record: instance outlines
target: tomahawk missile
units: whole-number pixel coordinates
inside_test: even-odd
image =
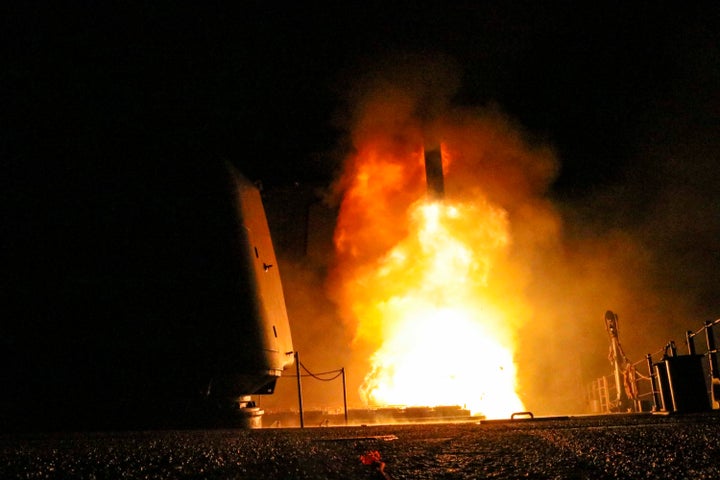
[[[441,150],[439,145],[431,147],[426,147],[424,153],[426,180],[429,198],[433,200],[441,200],[444,196],[444,181],[442,159]]]

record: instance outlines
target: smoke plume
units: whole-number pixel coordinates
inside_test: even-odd
[[[528,408],[537,414],[586,413],[585,388],[592,379],[610,372],[607,356],[608,340],[602,317],[608,308],[619,314],[620,338],[631,361],[638,361],[713,315],[711,297],[719,283],[707,265],[717,264],[717,205],[712,197],[705,197],[713,178],[710,146],[697,138],[675,152],[653,152],[627,169],[628,183],[613,185],[572,200],[559,200],[552,189],[563,161],[549,143],[539,141],[498,105],[472,106],[457,105],[452,99],[460,83],[457,66],[444,57],[411,56],[385,61],[357,76],[350,92],[346,114],[347,144],[342,170],[328,195],[333,208],[343,209],[345,197],[353,195],[352,182],[363,175],[356,160],[365,148],[385,156],[395,187],[371,192],[381,200],[389,221],[372,230],[362,229],[365,220],[378,212],[360,208],[341,216],[334,228],[336,250],[326,266],[310,278],[294,266],[284,283],[290,284],[289,308],[306,319],[302,323],[328,342],[328,350],[351,371],[348,386],[351,405],[358,405],[357,389],[369,367],[368,361],[381,338],[363,330],[342,286],[362,268],[369,268],[405,234],[409,226],[403,215],[408,206],[422,196],[422,163],[409,161],[426,142],[443,142],[446,195],[461,202],[492,205],[506,217],[510,234],[508,251],[492,268],[495,298],[512,313],[504,326],[516,342],[515,359],[519,394]],[[294,307],[293,302],[308,285],[325,287],[324,308]],[[310,342],[311,333],[294,330],[296,343]],[[307,305],[317,304],[317,295],[308,295]],[[317,354],[315,359],[328,365],[328,356]],[[692,245],[685,240],[689,231],[696,237]],[[343,223],[343,218],[352,218],[353,227]]]

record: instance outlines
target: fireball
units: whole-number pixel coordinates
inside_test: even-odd
[[[335,280],[338,284],[340,307],[356,326],[355,342],[371,347],[370,367],[360,388],[360,395],[368,405],[438,406],[459,405],[488,418],[502,418],[525,408],[516,391],[516,367],[514,361],[513,315],[517,315],[516,299],[508,298],[506,285],[512,275],[506,268],[511,240],[508,215],[502,208],[489,202],[479,189],[471,198],[454,199],[451,190],[441,200],[427,195],[424,174],[422,141],[409,148],[389,148],[381,142],[371,143],[358,150],[346,169],[343,194],[335,237],[337,260]],[[444,150],[443,170],[447,173],[452,159]]]

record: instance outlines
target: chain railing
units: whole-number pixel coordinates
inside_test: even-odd
[[[623,411],[630,412],[665,411],[672,410],[675,401],[674,393],[668,385],[667,371],[670,367],[666,362],[673,363],[673,359],[694,360],[688,357],[702,356],[704,372],[711,409],[715,410],[720,409],[720,369],[718,363],[717,333],[712,328],[720,324],[719,320],[708,321],[697,331],[687,330],[686,335],[688,354],[678,357],[677,348],[674,341],[671,341],[658,351],[647,354],[645,359],[632,363],[628,362],[623,372],[623,384],[630,406],[622,411],[612,400],[619,397],[617,387],[612,374],[596,378],[588,387],[586,393],[591,413],[610,413]],[[705,347],[696,346],[695,337],[704,334]]]
[[[294,377],[297,381],[297,385],[300,428],[304,428],[305,424],[302,385],[301,379],[304,377],[309,377],[316,380],[326,382],[332,381],[340,377],[342,378],[343,405],[344,409],[344,421],[347,426],[348,420],[347,393],[346,384],[346,374],[344,366],[339,369],[316,373],[312,372],[300,361],[298,352],[295,352],[296,375],[290,375],[284,374],[283,377]],[[305,373],[301,374],[301,368]]]

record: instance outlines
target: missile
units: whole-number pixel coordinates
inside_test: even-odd
[[[424,153],[426,180],[429,198],[433,200],[441,200],[444,196],[444,183],[442,159],[441,150],[439,145],[430,148],[426,147]]]

